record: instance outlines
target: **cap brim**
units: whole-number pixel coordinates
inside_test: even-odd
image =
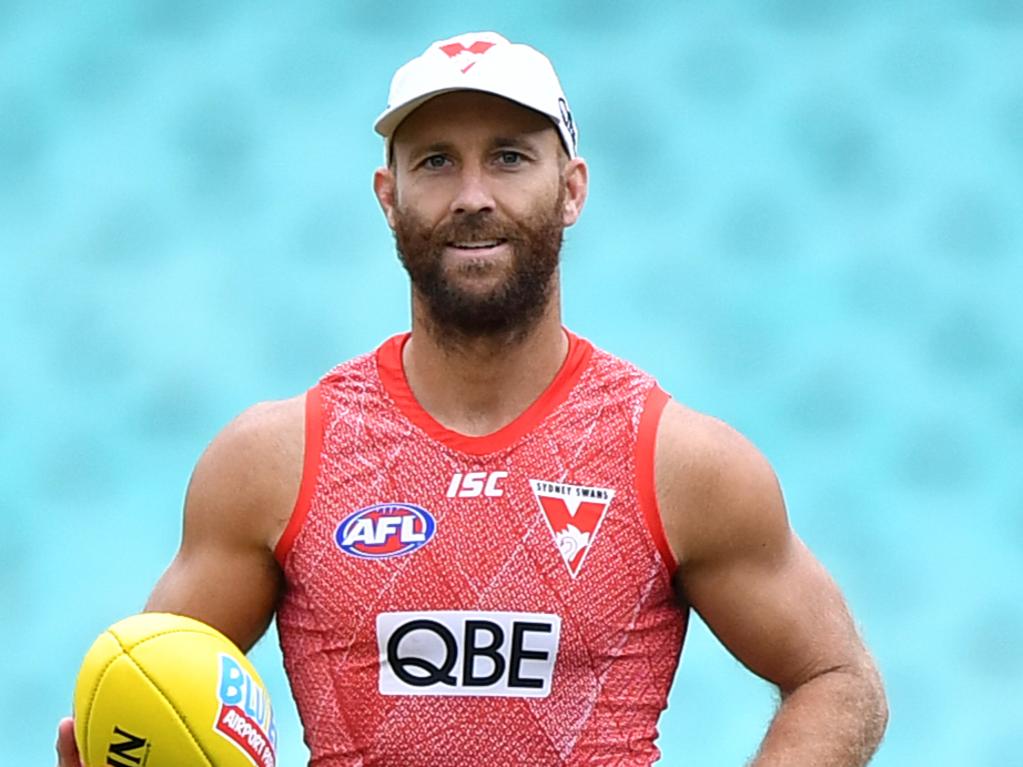
[[[420,106],[435,97],[447,93],[461,91],[472,91],[494,95],[507,100],[545,116],[554,121],[556,129],[558,125],[558,116],[502,93],[498,93],[490,90],[462,86],[460,87],[445,87],[428,92],[400,105],[386,110],[379,116],[374,124],[374,130],[380,135],[386,138],[390,138],[401,122]]]
[[[460,90],[476,90],[461,88],[447,87],[428,92],[395,107],[387,109],[379,116],[374,124],[375,131],[382,136],[389,138],[400,124],[410,113],[429,100],[439,95]]]

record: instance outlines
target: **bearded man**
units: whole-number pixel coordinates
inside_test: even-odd
[[[412,331],[334,369],[300,398],[254,406],[229,425],[201,456],[188,491],[182,547],[151,595],[147,609],[184,614],[211,624],[248,650],[276,615],[286,665],[314,765],[651,765],[660,754],[654,744],[691,610],[696,610],[735,658],[780,689],[781,703],[753,764],[850,767],[867,763],[884,731],[888,711],[878,674],[833,580],[791,530],[775,475],[762,455],[736,431],[671,399],[650,376],[572,333],[561,324],[558,262],[563,230],[577,221],[586,200],[589,168],[578,153],[576,126],[555,71],[542,53],[492,33],[473,33],[435,43],[397,72],[376,129],[384,137],[387,162],[374,176],[374,188],[411,282]],[[79,763],[66,719],[57,745],[63,767]]]

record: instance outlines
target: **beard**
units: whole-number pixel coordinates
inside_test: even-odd
[[[439,340],[457,341],[490,337],[522,338],[541,317],[549,301],[558,265],[563,233],[561,214],[565,192],[562,187],[555,204],[532,210],[522,222],[512,222],[490,211],[458,215],[451,221],[432,229],[411,210],[398,206],[395,211],[394,232],[399,259],[409,276],[415,293],[427,311],[427,319]],[[455,260],[445,259],[445,250],[450,242],[503,240],[512,253],[510,259],[460,257]]]

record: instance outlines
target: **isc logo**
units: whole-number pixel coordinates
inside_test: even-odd
[[[342,551],[353,556],[368,559],[384,559],[411,553],[430,541],[436,529],[436,523],[432,515],[425,509],[417,505],[405,503],[381,503],[360,509],[346,517],[339,525],[335,532],[335,542]]]
[[[379,691],[385,695],[487,696],[540,698],[549,696],[559,644],[561,621],[558,615],[538,613],[447,611],[379,613],[376,622],[380,662]]]
[[[509,474],[505,471],[496,471],[492,472],[481,472],[455,473],[449,485],[447,492],[447,497],[471,498],[480,496],[495,497],[503,496],[504,492],[500,484]]]

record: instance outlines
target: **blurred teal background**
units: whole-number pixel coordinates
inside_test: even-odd
[[[678,399],[732,422],[764,450],[782,477],[794,524],[842,585],[889,682],[893,722],[875,765],[1023,766],[1023,322],[1023,1],[985,0],[892,3],[834,0],[564,3],[536,0],[458,10],[457,4],[305,0],[270,5],[227,0],[95,0],[89,4],[0,0],[0,347],[4,368],[0,381],[0,753],[3,764],[51,764],[54,724],[69,708],[74,675],[85,648],[106,625],[139,608],[178,544],[181,500],[192,465],[208,441],[234,415],[255,401],[298,394],[334,363],[368,349],[408,323],[406,282],[369,185],[382,148],[372,129],[394,69],[435,39],[474,29],[495,29],[553,57],[575,112],[593,180],[589,206],[565,245],[565,319],[575,330],[653,372]],[[739,765],[754,751],[775,704],[769,687],[746,672],[696,623],[661,728],[665,765]],[[283,767],[305,763],[299,727],[272,635],[254,653],[279,707]]]

